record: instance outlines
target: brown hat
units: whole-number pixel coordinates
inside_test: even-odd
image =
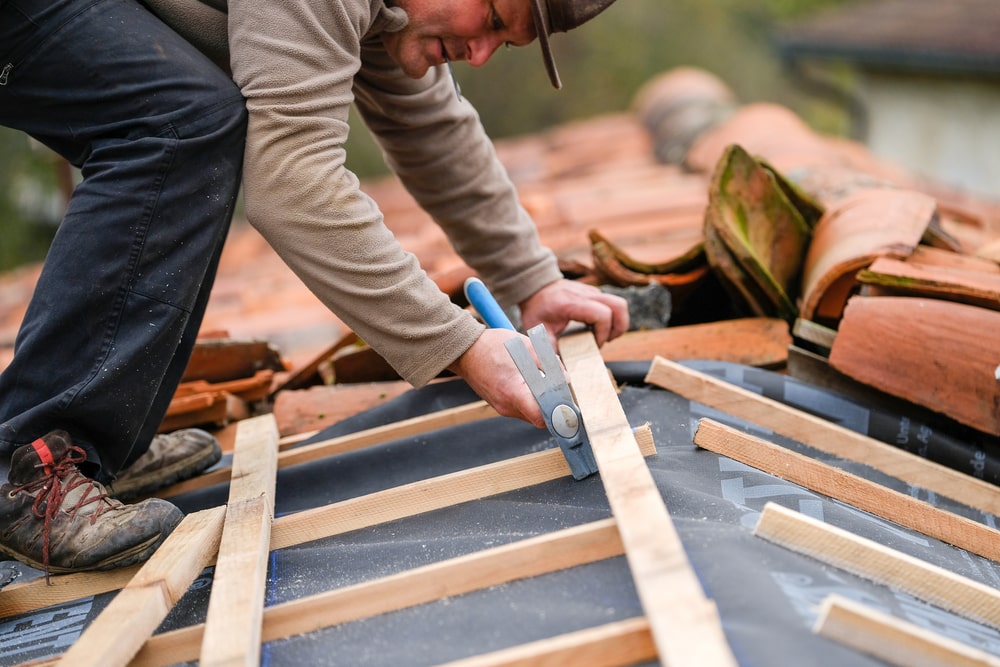
[[[612,4],[616,0],[530,0],[537,34],[548,74],[553,86],[557,89],[561,88],[561,81],[555,65],[549,41],[549,35],[558,32],[566,32],[581,25],[595,16]]]

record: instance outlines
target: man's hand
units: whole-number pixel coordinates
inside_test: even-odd
[[[502,416],[520,418],[540,428],[546,428],[539,406],[504,345],[507,339],[520,336],[531,350],[530,340],[521,334],[505,329],[487,329],[465,353],[449,366],[449,370],[462,377],[479,396],[490,404]]]
[[[520,304],[522,325],[527,330],[540,323],[544,323],[550,334],[554,337],[559,335],[572,320],[591,326],[598,347],[628,331],[629,323],[628,303],[623,298],[602,292],[596,287],[570,280],[562,279],[547,285]]]
[[[505,329],[487,329],[481,336],[449,369],[466,380],[472,389],[503,416],[519,418],[529,422],[540,428],[546,427],[537,402],[511,358],[504,344],[507,339],[518,336],[523,338],[529,350],[533,348],[528,337]],[[595,287],[568,280],[559,280],[544,287],[521,304],[521,318],[525,330],[543,322],[553,337],[562,332],[571,321],[583,323],[593,327],[595,339],[599,345],[620,335],[629,329],[628,303],[620,297],[604,293]]]

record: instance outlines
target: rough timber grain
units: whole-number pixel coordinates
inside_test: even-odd
[[[271,606],[263,612],[263,640],[270,641],[300,634],[506,583],[620,555],[623,549],[613,519],[606,519],[434,563],[377,579]],[[199,625],[168,632],[153,638],[133,662],[134,667],[163,666],[192,659],[197,656],[197,649],[204,627]]]
[[[838,595],[831,595],[826,598],[820,608],[820,615],[814,628],[816,633],[896,666],[901,667],[1000,667],[1000,657],[985,652],[906,621],[894,617]]]
[[[1000,562],[1000,532],[985,525],[935,507],[925,502],[870,481],[703,417],[694,437],[695,444],[709,450],[894,522],[901,525],[992,560]]]
[[[46,585],[44,578],[38,578],[23,582],[16,582],[0,591],[0,618],[5,618],[73,600],[121,589],[128,584],[141,567],[138,565],[119,569],[100,572],[85,572],[52,576],[50,585]]]
[[[230,492],[208,608],[205,632],[201,648],[200,663],[203,667],[216,667],[226,665],[245,665],[249,667],[259,664],[261,627],[274,502],[278,434],[273,415],[266,415],[241,422],[237,435]]]
[[[657,647],[661,663],[673,667],[712,665],[719,666],[736,664],[722,629],[714,603],[706,597],[691,566],[647,465],[642,456],[592,333],[586,332],[562,338],[559,347],[577,400],[612,511],[616,519],[637,590]]]
[[[206,565],[214,559],[217,552],[225,510],[219,507],[188,515],[126,586],[88,627],[57,663],[69,667],[111,667],[127,665]]]
[[[559,667],[565,665],[585,665],[589,667],[625,667],[655,660],[657,654],[648,623],[645,618],[633,618],[514,647],[492,653],[451,662],[438,667]]]
[[[278,456],[278,469],[289,466],[356,450],[400,438],[408,437],[441,428],[497,416],[496,411],[482,400],[468,404],[342,436],[282,451]],[[221,467],[199,476],[164,489],[157,495],[168,497],[230,481],[231,467]]]
[[[364,527],[498,494],[569,476],[570,470],[560,450],[550,449],[410,484],[277,518],[273,523],[270,543],[271,549],[285,548]],[[107,572],[88,572],[53,577],[54,586],[46,586],[43,578],[16,587],[17,595],[7,614],[23,613],[62,602],[119,589],[124,586],[135,572],[135,568]],[[654,455],[656,451],[649,426],[644,424],[636,429],[635,437],[644,456]],[[0,603],[15,591],[13,587],[0,592]]]
[[[970,579],[818,520],[773,503],[767,503],[753,533],[761,538],[869,580],[901,591],[951,612],[1000,630],[1000,591],[984,584]]]
[[[646,381],[698,402],[766,428],[814,448],[842,458],[862,463],[904,481],[927,489],[993,515],[1000,515],[1000,487],[860,434],[826,420],[663,358],[656,358],[647,375]]]
[[[284,517],[276,521],[272,537],[272,549],[278,549],[347,532],[353,530],[442,508],[538,484],[569,475],[570,470],[560,449],[550,449],[392,488]],[[638,430],[642,456],[656,454],[648,426]]]

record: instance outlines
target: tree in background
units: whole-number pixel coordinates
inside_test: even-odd
[[[46,148],[33,141],[23,134],[0,126],[0,222],[0,271],[8,269],[43,258],[63,212],[68,184],[64,180],[71,174],[67,164]]]

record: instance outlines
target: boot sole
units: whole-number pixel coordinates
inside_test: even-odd
[[[129,549],[114,555],[92,565],[77,567],[66,567],[49,564],[48,573],[59,574],[65,574],[89,571],[99,571],[123,568],[147,560],[164,540],[166,536],[161,533]],[[12,559],[29,566],[42,572],[46,571],[44,564],[0,545],[0,553]]]
[[[195,476],[219,461],[222,455],[221,448],[217,445],[209,452],[199,456],[178,461],[170,466],[157,470],[155,477],[143,482],[143,476],[138,476],[133,480],[126,480],[124,485],[119,486],[120,480],[107,485],[109,495],[120,500],[127,501],[134,500],[154,493],[158,490]]]

